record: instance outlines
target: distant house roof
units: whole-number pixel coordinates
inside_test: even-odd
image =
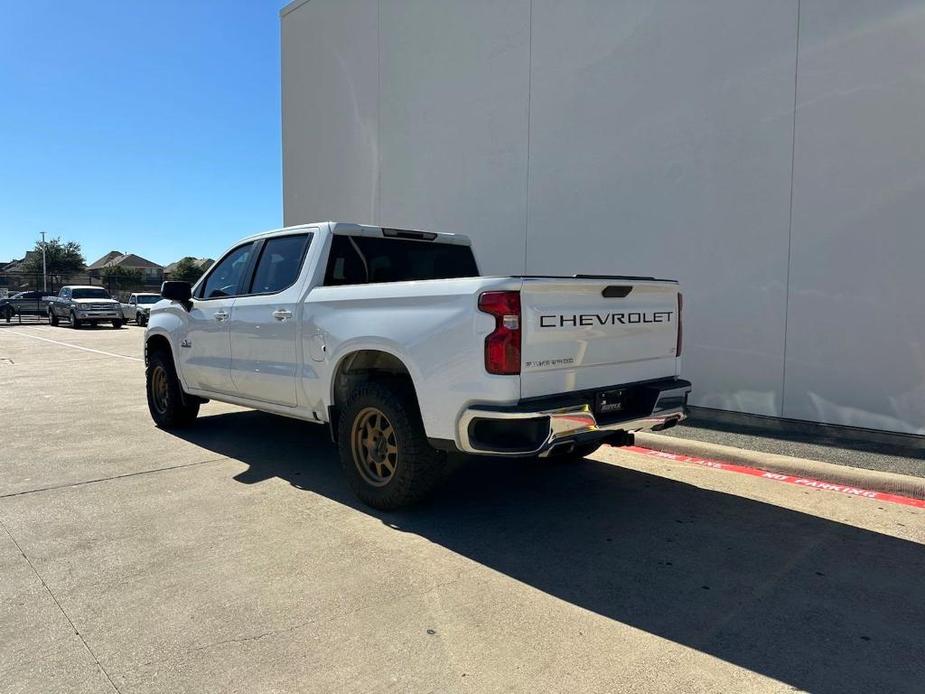
[[[24,263],[32,257],[37,252],[33,251],[27,251],[24,258],[20,259],[15,259],[5,264],[0,264],[0,270],[7,272],[22,272]]]
[[[123,254],[109,260],[105,265],[106,267],[114,266],[118,266],[130,268],[147,268],[162,269],[162,266],[158,264],[134,254]]]
[[[126,254],[119,251],[111,251],[87,267],[88,271],[98,271],[108,267],[117,267],[147,269],[163,269],[160,265],[135,254],[130,253]]]
[[[116,251],[114,250],[109,252],[87,267],[87,270],[99,270],[107,265],[114,259],[123,255],[121,251]]]
[[[204,270],[208,269],[214,262],[214,260],[210,258],[193,258],[192,260],[194,265]],[[166,266],[164,269],[165,274],[169,274],[175,272],[180,261],[180,259]]]

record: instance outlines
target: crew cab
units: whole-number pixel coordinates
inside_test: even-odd
[[[634,276],[480,276],[469,239],[460,235],[327,222],[283,229],[249,237],[233,245],[196,284],[164,282],[161,301],[151,309],[145,340],[147,399],[153,420],[162,428],[188,426],[195,420],[201,403],[213,399],[330,426],[348,482],[361,500],[379,509],[394,509],[424,497],[439,479],[447,451],[492,456],[576,457],[586,455],[604,443],[626,445],[637,430],[669,428],[685,417],[690,383],[681,379],[681,297],[676,281]]]
[[[126,322],[133,321],[140,326],[146,326],[148,317],[151,306],[161,300],[161,295],[153,293],[132,293],[127,303],[122,303],[121,306],[123,317]]]
[[[120,303],[112,297],[104,287],[90,285],[66,285],[60,289],[58,296],[51,299],[48,305],[48,317],[51,324],[57,327],[61,318],[68,320],[71,327],[76,329],[86,325],[94,325],[105,322],[110,323],[115,328],[121,328],[124,322]]]

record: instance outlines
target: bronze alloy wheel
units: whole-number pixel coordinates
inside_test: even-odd
[[[375,407],[366,407],[355,417],[351,433],[351,450],[354,463],[361,477],[369,484],[376,487],[384,487],[393,479],[398,463],[398,448],[394,428],[383,412]]]
[[[168,374],[162,365],[156,365],[151,374],[151,393],[153,405],[159,413],[163,414],[167,412],[168,402]]]

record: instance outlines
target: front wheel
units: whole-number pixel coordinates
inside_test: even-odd
[[[157,426],[166,429],[173,429],[188,426],[196,419],[200,405],[199,401],[192,398],[185,398],[170,355],[162,351],[154,351],[148,358],[146,373],[146,386],[149,411]]]
[[[78,320],[74,311],[70,311],[70,317],[71,327],[75,329],[79,329],[82,325],[80,321]]]
[[[430,493],[440,480],[445,464],[445,454],[431,447],[427,440],[413,391],[399,383],[393,387],[374,382],[359,386],[351,395],[341,415],[338,428],[338,441],[342,468],[353,491],[364,503],[381,510],[394,510],[420,501]]]
[[[136,317],[135,321],[138,326],[145,327],[147,324],[147,318],[145,314],[140,313]]]
[[[49,322],[51,326],[59,326],[59,319],[57,315],[53,310],[49,310],[48,315]]]
[[[123,325],[123,321],[121,320],[113,320],[112,323],[112,327],[116,329],[121,329]]]

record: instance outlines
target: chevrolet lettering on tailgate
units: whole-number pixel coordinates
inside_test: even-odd
[[[670,323],[673,311],[655,311],[651,312],[607,313],[543,315],[540,316],[540,328],[569,327],[586,327],[612,325],[663,323]]]

